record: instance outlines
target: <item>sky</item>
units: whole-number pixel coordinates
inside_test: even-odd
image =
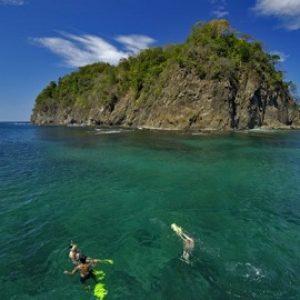
[[[29,121],[36,96],[49,82],[75,70],[83,65],[99,61],[117,64],[120,59],[137,53],[144,48],[184,42],[196,22],[226,17],[237,31],[249,34],[256,40],[261,41],[266,51],[281,55],[281,61],[277,67],[284,71],[286,81],[292,80],[300,88],[300,0],[150,0],[15,0],[0,0],[0,121]]]

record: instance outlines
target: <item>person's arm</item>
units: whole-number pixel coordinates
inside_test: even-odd
[[[77,266],[70,272],[65,270],[64,273],[66,275],[74,275],[78,270],[78,266]]]
[[[179,235],[179,236],[183,241],[187,241],[191,242],[194,240],[188,236],[188,235],[183,232],[182,231]]]
[[[95,259],[89,258],[88,260],[93,263],[95,264],[100,263],[105,263],[112,264],[114,263],[113,260],[109,259]]]
[[[183,233],[182,234],[182,235],[185,239],[190,240],[192,240],[192,238],[190,238],[187,234]]]
[[[98,259],[93,259],[89,258],[87,261],[87,263],[88,263],[90,267],[93,267],[99,262],[101,261]]]

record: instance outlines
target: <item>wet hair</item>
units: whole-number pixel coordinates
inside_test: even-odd
[[[81,263],[85,263],[87,258],[84,254],[82,254],[79,256],[79,260]]]

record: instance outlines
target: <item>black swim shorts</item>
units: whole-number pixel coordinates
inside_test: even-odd
[[[90,278],[94,278],[93,270],[90,270],[88,274],[86,276],[82,277],[80,275],[80,282],[83,284],[86,280]]]

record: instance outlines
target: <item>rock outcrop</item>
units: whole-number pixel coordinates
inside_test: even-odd
[[[144,63],[142,55],[131,59],[125,69],[123,61],[118,67],[108,67],[90,78],[89,87],[72,95],[66,104],[62,99],[61,86],[67,82],[63,79],[57,84],[53,84],[53,88],[43,92],[38,98],[31,119],[34,124],[70,124],[116,126],[137,128],[168,129],[180,130],[191,129],[199,130],[204,129],[220,130],[239,129],[248,129],[260,127],[271,128],[300,128],[300,119],[299,106],[290,94],[288,87],[278,75],[279,73],[270,61],[265,62],[267,58],[273,58],[266,53],[258,54],[259,50],[254,50],[254,44],[243,40],[234,35],[236,45],[249,45],[249,54],[242,53],[238,60],[230,54],[222,54],[216,47],[214,43],[221,43],[220,39],[228,40],[229,33],[227,24],[219,33],[218,20],[207,24],[202,24],[198,30],[180,49],[182,58],[173,60],[165,54],[168,49],[161,49],[157,56],[164,52],[164,59],[160,63],[148,64],[142,70],[146,75],[138,81],[139,87],[132,84],[136,78],[125,74],[134,74],[132,65],[136,66],[138,59],[140,64]],[[208,50],[200,38],[204,35],[203,31],[207,25],[217,28],[217,33],[210,33],[211,45]],[[115,77],[112,83],[105,86],[109,72],[113,72]],[[160,66],[159,71],[149,79],[147,73],[156,68]],[[77,89],[80,90],[80,70],[76,75]],[[229,53],[230,49],[222,45],[225,50]],[[262,58],[257,58],[259,55],[266,55]]]

